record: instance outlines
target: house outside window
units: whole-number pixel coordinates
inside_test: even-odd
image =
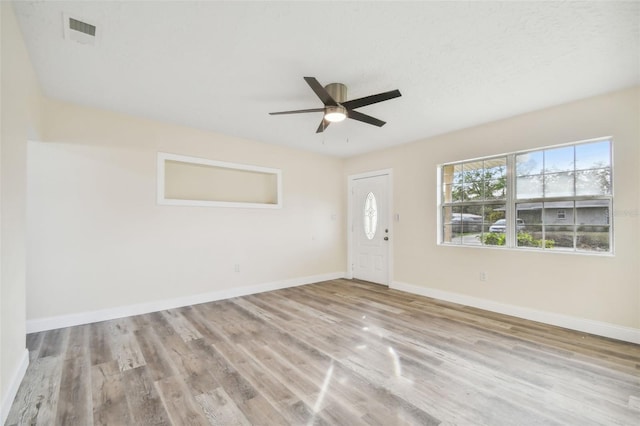
[[[511,153],[503,156],[452,163],[441,166],[440,243],[450,245],[506,247],[562,251],[606,253],[612,252],[612,226],[609,219],[613,200],[612,183],[611,140],[605,139],[530,151]]]

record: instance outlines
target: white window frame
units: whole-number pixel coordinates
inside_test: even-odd
[[[437,169],[437,245],[452,247],[483,248],[503,250],[507,249],[520,250],[530,250],[540,252],[563,253],[593,255],[614,255],[614,226],[612,218],[614,195],[614,178],[613,149],[614,141],[611,136],[603,137],[557,145],[549,146],[497,155],[440,164]],[[507,157],[507,195],[505,200],[506,220],[505,245],[473,244],[453,243],[444,241],[443,207],[456,206],[466,206],[463,202],[456,203],[452,202],[444,203],[443,172],[445,166],[457,165],[471,162],[484,161],[501,157]],[[611,194],[592,196],[543,197],[532,199],[516,199],[516,183],[515,160],[517,155],[552,149],[606,141],[609,142],[611,181]],[[580,250],[575,247],[575,239],[577,235],[577,224],[574,230],[574,248],[561,248],[529,247],[518,246],[517,237],[516,210],[517,204],[535,202],[572,201],[584,201],[587,200],[608,200],[609,251],[598,251]],[[576,210],[572,216],[575,222]]]

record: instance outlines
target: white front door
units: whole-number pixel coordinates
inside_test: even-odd
[[[352,179],[352,208],[351,213],[352,251],[351,255],[353,278],[364,280],[389,286],[389,241],[390,237],[388,200],[389,188],[389,174],[383,174],[375,176]]]

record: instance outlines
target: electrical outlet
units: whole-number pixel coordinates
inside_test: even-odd
[[[480,281],[487,281],[488,279],[488,275],[486,271],[481,271],[479,277]]]
[[[240,266],[239,264],[235,264],[234,269],[235,272],[238,273],[240,272]]]

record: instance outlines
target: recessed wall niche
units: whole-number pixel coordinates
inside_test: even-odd
[[[157,203],[163,205],[202,206],[213,207],[278,208],[282,207],[282,193],[281,170],[277,169],[233,163],[167,153],[159,152],[157,157],[158,163],[158,186]]]

